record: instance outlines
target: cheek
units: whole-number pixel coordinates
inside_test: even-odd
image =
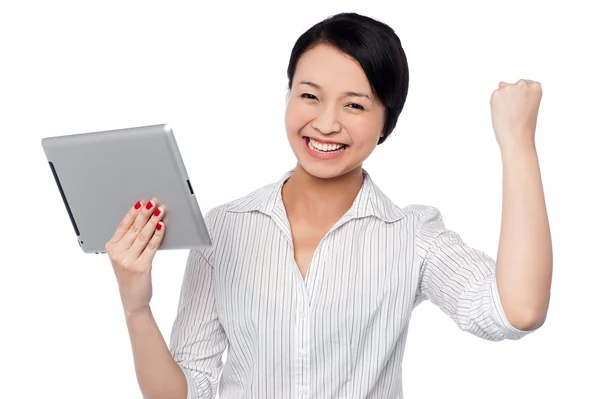
[[[372,150],[372,147],[375,147],[380,137],[384,125],[376,118],[369,118],[367,119],[358,119],[346,125],[348,131],[355,146]]]
[[[285,120],[286,130],[291,134],[296,133],[309,123],[313,118],[313,113],[310,108],[297,103],[292,99],[288,104],[286,108],[285,116]]]

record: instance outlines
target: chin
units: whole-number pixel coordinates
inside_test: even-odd
[[[348,168],[336,165],[328,165],[321,162],[318,163],[314,162],[305,162],[299,161],[299,166],[310,175],[316,178],[321,179],[334,179],[344,175],[349,172]]]
[[[316,159],[305,153],[297,154],[298,166],[302,168],[308,175],[320,179],[334,179],[345,175],[361,166],[361,163],[357,164],[347,159],[341,158],[333,160],[324,160]]]

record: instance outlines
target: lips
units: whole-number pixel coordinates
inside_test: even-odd
[[[318,140],[304,136],[303,140],[304,146],[309,155],[316,159],[321,160],[332,160],[341,157],[346,151],[349,146],[345,144],[341,143],[331,143],[333,142],[324,143]]]
[[[313,137],[307,136],[303,136],[304,139],[309,139],[315,142],[321,143],[324,144],[342,144],[347,145],[344,143],[342,143],[324,139],[321,139]]]
[[[331,141],[325,141],[310,137],[304,137],[307,145],[313,150],[325,153],[329,152],[333,152],[337,151],[344,150],[348,145]]]

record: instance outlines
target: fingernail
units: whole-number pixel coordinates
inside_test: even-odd
[[[157,230],[161,230],[163,226],[162,223],[163,222],[159,222],[157,225]]]
[[[134,206],[134,207],[136,210],[140,208],[141,208],[142,204],[139,200]]]
[[[154,213],[154,216],[157,217],[161,214],[161,208],[157,208]]]
[[[146,205],[146,209],[148,210],[152,208],[153,204],[152,201],[149,201]]]

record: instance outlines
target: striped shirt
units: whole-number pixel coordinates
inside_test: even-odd
[[[293,172],[289,171],[277,182],[261,188],[244,197],[212,209],[205,215],[213,243],[211,248],[190,251],[184,276],[178,310],[171,335],[170,348],[173,357],[183,370],[188,383],[188,398],[285,398],[402,398],[402,361],[411,313],[422,300],[429,300],[454,320],[461,329],[487,340],[519,339],[528,333],[510,325],[501,306],[495,279],[495,262],[487,255],[466,245],[457,233],[446,229],[439,210],[431,206],[411,205],[400,208],[381,192],[365,170],[363,184],[351,207],[323,238],[316,249],[305,280],[301,275],[294,259],[291,230],[281,195],[282,186]],[[222,357],[227,348],[226,362]]]

